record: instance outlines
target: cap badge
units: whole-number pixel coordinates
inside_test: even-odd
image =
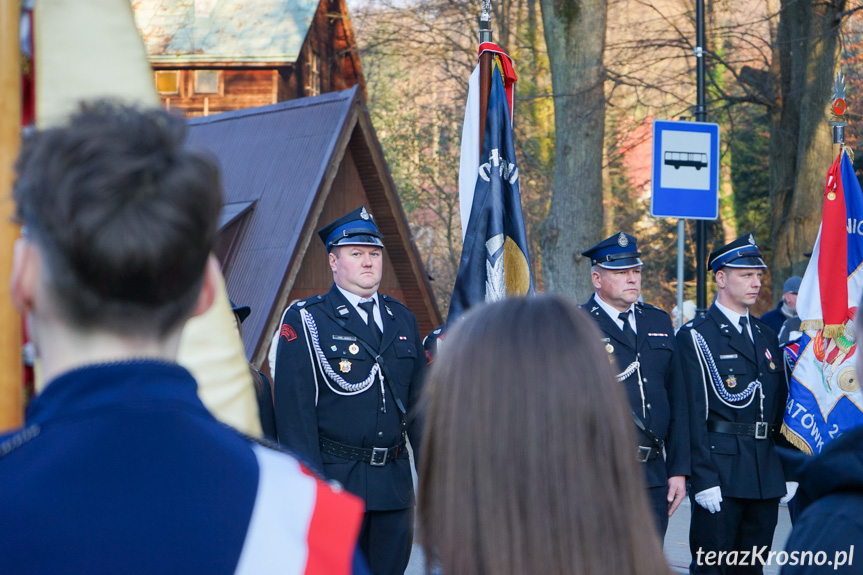
[[[629,241],[625,234],[621,231],[620,233],[617,240],[618,245],[622,248],[624,248],[628,246],[629,245]]]
[[[750,232],[749,236],[748,241],[752,246],[756,245],[756,243],[752,234]]]
[[[366,210],[364,206],[361,211],[360,216],[363,220],[369,220],[371,216],[370,215]]]
[[[343,373],[347,373],[351,371],[352,365],[350,361],[346,359],[344,359],[340,361],[339,366],[341,372]]]

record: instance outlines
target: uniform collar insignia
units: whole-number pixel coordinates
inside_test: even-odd
[[[393,314],[389,307],[389,306],[386,305],[384,306],[389,316],[393,317]]]
[[[344,316],[349,314],[349,312],[346,306],[345,305],[341,305],[337,307],[337,310],[340,315]]]

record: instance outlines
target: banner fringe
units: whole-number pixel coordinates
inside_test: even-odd
[[[823,328],[824,326],[823,320],[806,320],[801,322],[800,331],[817,331]]]
[[[809,455],[813,455],[813,452],[809,445],[796,434],[788,428],[787,424],[784,421],[781,428],[781,434],[794,446],[801,451]]]
[[[840,324],[836,324],[832,325],[828,325],[824,326],[823,331],[823,337],[829,339],[835,339],[839,338],[843,336],[845,332],[844,325]]]

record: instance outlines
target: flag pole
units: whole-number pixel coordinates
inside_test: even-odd
[[[23,419],[23,385],[21,343],[21,317],[12,305],[9,292],[9,279],[11,267],[13,244],[18,235],[18,227],[11,222],[13,211],[11,192],[13,177],[13,166],[20,144],[21,110],[21,53],[19,44],[20,0],[5,0],[0,8],[0,327],[0,365],[4,366],[0,372],[0,433],[21,426]]]
[[[480,107],[479,130],[479,147],[480,157],[482,154],[484,134],[491,88],[493,53],[489,52],[484,52],[479,58],[480,73],[479,82],[480,92],[479,109]],[[490,0],[482,0],[482,10],[479,22],[479,40],[480,44],[492,41],[492,31],[490,27]]]

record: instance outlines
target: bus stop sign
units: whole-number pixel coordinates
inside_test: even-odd
[[[719,156],[719,125],[711,123],[655,120],[653,126],[653,153],[651,215],[657,217],[715,220],[718,216]]]

